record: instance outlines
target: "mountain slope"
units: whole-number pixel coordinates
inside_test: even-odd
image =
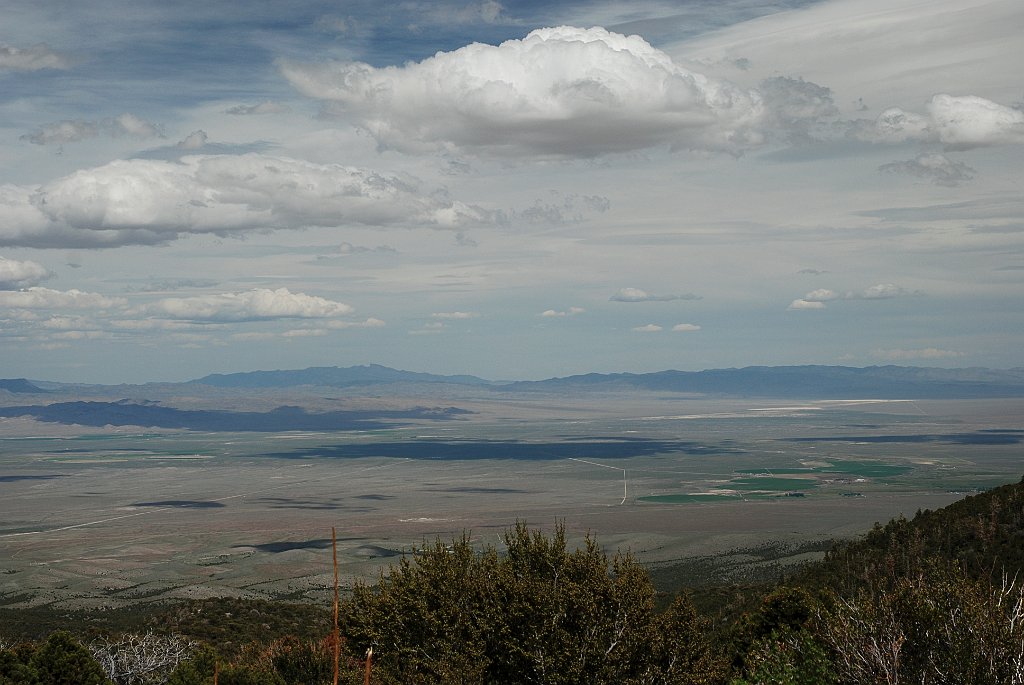
[[[16,379],[0,379],[0,390],[6,391],[12,393],[45,393],[47,391],[33,384],[26,379],[22,378]]]
[[[705,395],[763,397],[916,399],[933,398],[1024,397],[1024,369],[997,370],[985,369],[947,369],[891,366],[857,368],[853,367],[809,365],[805,366],[753,367],[709,370],[696,372],[669,371],[641,374],[590,374],[536,381],[519,382],[503,385],[504,389],[523,391],[568,391],[640,389]]]

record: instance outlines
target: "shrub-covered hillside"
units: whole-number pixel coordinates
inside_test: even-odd
[[[820,563],[806,567],[796,582],[830,588],[840,592],[853,590],[886,577],[904,577],[920,572],[923,564],[939,559],[959,567],[970,577],[1024,576],[1024,479],[1019,483],[1002,486],[958,501],[942,509],[919,511],[910,521],[900,516],[883,526],[878,524],[862,539],[836,545]]]
[[[606,555],[592,539],[580,549],[568,549],[561,528],[549,536],[520,524],[505,533],[503,548],[474,548],[467,537],[444,544],[441,540],[403,559],[372,585],[358,585],[341,607],[338,638],[325,611],[271,603],[161,607],[150,634],[129,633],[89,638],[56,631],[37,643],[0,643],[0,685],[55,685],[60,683],[209,685],[311,685],[335,682],[350,683],[399,684],[569,684],[873,685],[882,683],[1024,685],[1024,592],[1016,574],[1021,571],[1024,481],[968,498],[946,508],[877,526],[860,540],[837,545],[822,562],[812,564],[780,586],[761,586],[753,609],[729,626],[712,628],[683,591],[665,611],[655,610],[653,585],[647,572],[629,554]]]

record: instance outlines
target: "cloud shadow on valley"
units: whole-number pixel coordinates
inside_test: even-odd
[[[19,417],[28,416],[43,422],[100,427],[107,426],[137,426],[217,432],[353,431],[396,427],[395,421],[429,420],[442,421],[451,420],[472,412],[454,407],[415,407],[403,410],[361,410],[312,413],[296,406],[281,406],[269,412],[237,412],[218,410],[187,410],[162,406],[153,402],[137,402],[123,400],[115,402],[80,401],[0,408],[0,417]]]
[[[372,457],[389,457],[419,460],[446,460],[455,461],[494,460],[553,461],[571,458],[588,459],[618,459],[672,453],[703,456],[740,453],[742,451],[728,446],[691,441],[670,441],[636,438],[626,440],[549,442],[529,442],[510,440],[427,440],[331,445],[267,453],[260,456],[284,459],[348,459]]]

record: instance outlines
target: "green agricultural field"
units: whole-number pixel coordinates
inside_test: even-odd
[[[645,502],[672,504],[685,504],[696,503],[719,502],[727,501],[736,499],[737,495],[707,494],[672,494],[670,495],[657,495],[638,497],[638,501]]]
[[[839,473],[868,478],[883,478],[902,475],[910,472],[913,468],[906,465],[889,463],[845,460],[836,460],[829,466],[818,469],[822,473]]]
[[[818,484],[815,479],[805,478],[761,477],[750,477],[734,479],[722,487],[728,489],[746,491],[779,491],[808,490],[816,488]]]

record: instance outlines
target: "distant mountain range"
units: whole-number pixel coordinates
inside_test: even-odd
[[[22,394],[27,393],[43,393],[48,392],[23,378],[17,379],[0,379],[0,389],[12,393]]]
[[[505,389],[522,391],[539,390],[545,391],[616,390],[637,389],[713,396],[822,399],[828,398],[863,399],[919,399],[1005,397],[1024,397],[1024,369],[995,370],[982,368],[950,369],[893,366],[857,367],[809,366],[753,367],[709,370],[696,372],[668,371],[640,374],[587,374],[537,381],[517,382],[501,386]]]
[[[441,383],[516,392],[567,392],[645,390],[710,396],[796,398],[947,398],[1024,397],[1024,369],[995,370],[982,368],[948,369],[919,367],[879,366],[863,368],[821,365],[735,368],[690,372],[670,370],[643,374],[622,373],[604,374],[595,373],[536,381],[495,382],[468,375],[439,375],[404,371],[378,365],[348,367],[317,367],[300,370],[260,371],[245,373],[211,375],[190,382],[224,388],[280,388],[306,385],[336,387],[405,383]]]
[[[396,383],[443,383],[478,386],[488,385],[492,382],[470,375],[454,375],[450,376],[404,371],[373,364],[368,366],[336,367],[314,367],[298,370],[259,371],[228,374],[213,374],[190,382],[224,388],[280,388],[306,385],[336,387],[344,387]]]
[[[405,371],[378,365],[345,367],[315,367],[298,370],[281,370],[209,375],[182,385],[203,385],[226,389],[276,389],[306,386],[347,388],[365,386],[444,384],[450,387],[468,387],[483,391],[529,393],[568,393],[642,391],[668,392],[695,396],[826,399],[952,399],[1024,397],[1024,368],[999,370],[983,368],[944,369],[940,368],[894,366],[850,367],[821,365],[731,368],[693,372],[670,370],[651,373],[594,373],[535,381],[492,381],[469,375],[442,375]],[[59,384],[44,383],[45,389],[24,379],[0,380],[0,391],[11,393],[52,393]]]

